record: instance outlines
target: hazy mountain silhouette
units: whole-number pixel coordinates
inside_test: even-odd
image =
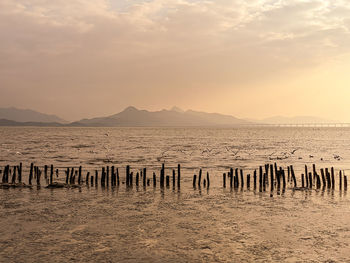
[[[121,112],[110,116],[90,119],[85,119],[72,123],[71,126],[110,126],[114,127],[123,126],[233,126],[237,125],[248,124],[249,122],[234,117],[229,115],[224,115],[216,113],[209,113],[194,111],[192,110],[184,111],[174,106],[171,110],[164,110],[152,112],[145,110],[139,110],[131,106]]]
[[[50,115],[31,110],[27,109],[19,109],[12,107],[10,108],[0,108],[0,119],[13,120],[11,121],[20,122],[35,122],[50,123],[54,122],[61,123],[67,123],[67,121],[63,120],[64,119],[58,117],[55,115]]]

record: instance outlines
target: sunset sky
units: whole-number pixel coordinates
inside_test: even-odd
[[[114,114],[131,105],[144,109],[158,110],[176,105],[182,108],[229,114],[243,118],[262,118],[277,115],[309,115],[350,122],[350,0],[287,0],[283,1],[271,0],[146,0],[0,0],[0,107],[12,106],[37,110],[42,112],[56,114],[68,120]]]

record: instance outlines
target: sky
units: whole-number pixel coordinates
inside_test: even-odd
[[[0,0],[0,107],[14,106],[58,115],[68,120],[75,120],[85,117],[105,116],[116,113],[131,105],[141,109],[158,110],[176,105],[181,108],[229,114],[242,118],[263,118],[278,115],[292,116],[305,115],[350,122],[350,0],[342,0],[134,0]]]

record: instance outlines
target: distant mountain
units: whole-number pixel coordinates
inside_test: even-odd
[[[254,122],[256,122],[268,124],[301,124],[326,123],[336,123],[339,121],[330,120],[317,117],[309,116],[298,116],[292,117],[274,116],[276,117],[272,117],[257,121]]]
[[[13,120],[11,121],[20,122],[34,122],[51,123],[55,122],[60,123],[66,123],[68,122],[60,118],[55,115],[50,115],[31,110],[27,109],[19,109],[12,107],[10,108],[0,108],[0,119]]]
[[[189,110],[188,111],[184,111],[174,106],[171,110],[164,110],[152,112],[145,110],[139,110],[134,107],[130,106],[123,111],[114,115],[89,119],[84,119],[70,124],[70,126],[105,126],[109,127],[130,126],[233,126],[246,124],[250,123],[232,116],[215,113],[208,113]]]

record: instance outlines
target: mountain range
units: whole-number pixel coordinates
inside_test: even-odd
[[[123,127],[132,126],[136,127],[149,126],[157,127],[174,126],[185,127],[206,126],[229,127],[241,125],[260,124],[289,124],[312,123],[334,123],[335,121],[314,117],[303,116],[293,117],[286,117],[278,116],[261,120],[241,119],[228,115],[213,113],[209,113],[191,110],[184,111],[176,106],[169,110],[154,111],[140,110],[131,106],[118,113],[113,115],[88,119],[84,119],[70,123],[55,115],[50,115],[30,110],[26,110],[14,108],[0,108],[0,126],[43,126],[58,127],[62,126],[67,127]]]

